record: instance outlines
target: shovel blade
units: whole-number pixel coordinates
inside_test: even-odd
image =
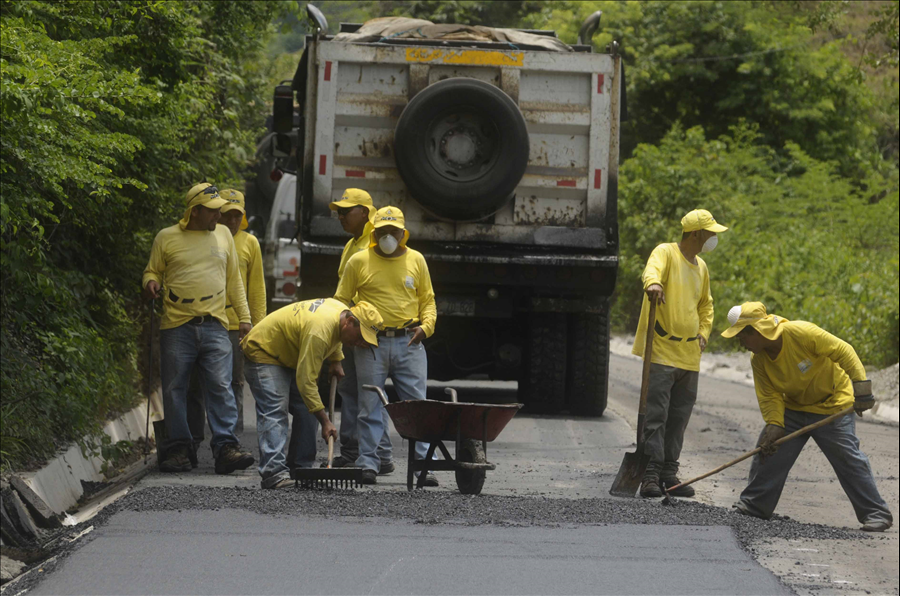
[[[639,488],[650,459],[650,455],[639,451],[634,453],[626,453],[617,475],[610,489],[609,493],[613,496],[630,498],[635,496]]]

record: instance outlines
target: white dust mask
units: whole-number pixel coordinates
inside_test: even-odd
[[[713,251],[716,247],[718,242],[718,236],[712,236],[705,241],[701,248],[701,252],[706,253]]]
[[[381,237],[378,242],[379,247],[383,253],[388,254],[392,254],[397,248],[399,244],[398,240],[392,235],[388,234]]]

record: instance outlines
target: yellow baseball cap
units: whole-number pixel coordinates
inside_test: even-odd
[[[225,200],[221,198],[216,187],[209,183],[204,182],[193,186],[188,192],[185,197],[186,207],[183,218],[178,222],[182,229],[185,229],[189,222],[193,207],[200,205],[213,210],[219,209],[226,204]]]
[[[681,222],[685,233],[700,230],[706,230],[717,233],[720,233],[728,230],[728,228],[717,223],[713,216],[709,211],[701,209],[697,209],[690,212],[682,218]]]
[[[221,214],[235,209],[240,210],[243,215],[239,230],[244,230],[248,228],[249,224],[246,216],[245,199],[244,194],[239,191],[232,189],[220,190],[220,196],[228,202],[221,208]]]
[[[336,201],[329,204],[329,208],[333,211],[343,208],[348,208],[356,206],[364,206],[368,208],[369,217],[370,221],[374,215],[376,210],[374,206],[372,197],[369,193],[361,189],[353,188],[349,188],[344,191],[340,201]]]
[[[389,226],[395,227],[404,230],[404,236],[402,240],[398,245],[405,246],[410,236],[409,232],[405,227],[405,217],[403,213],[398,207],[388,206],[377,211],[373,219],[373,228],[376,229]],[[370,247],[378,245],[372,232]]]
[[[727,318],[731,326],[720,334],[724,338],[731,338],[738,334],[747,326],[751,326],[767,339],[772,340],[777,339],[781,334],[783,330],[782,324],[788,320],[776,315],[767,314],[765,305],[760,302],[748,302],[733,307],[729,310]]]
[[[378,346],[377,333],[383,329],[383,320],[380,314],[374,306],[367,302],[362,301],[349,309],[355,318],[359,320],[360,324],[360,329],[363,339],[368,343],[375,346]]]

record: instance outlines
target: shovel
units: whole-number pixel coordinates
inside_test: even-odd
[[[762,448],[758,447],[745,453],[739,457],[704,474],[670,487],[664,488],[665,497],[664,504],[674,504],[669,494],[672,491],[681,487],[689,485],[718,473],[740,462],[761,452]],[[854,411],[854,406],[849,406],[843,410],[814,423],[804,427],[773,442],[773,445],[777,446],[828,424],[836,419],[851,413]]]
[[[643,435],[647,403],[647,396],[656,316],[656,303],[655,298],[650,298],[645,345],[637,426],[637,447],[635,453],[626,453],[617,475],[609,491],[611,495],[621,497],[634,497],[638,489],[649,462],[650,456],[644,452],[644,444]]]

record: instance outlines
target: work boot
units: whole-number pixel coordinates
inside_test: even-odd
[[[332,468],[354,467],[355,463],[355,459],[349,459],[343,455],[339,455],[332,459]],[[327,461],[321,464],[322,469],[327,467]]]
[[[273,490],[284,489],[293,487],[297,482],[289,477],[285,476],[276,482],[276,483],[269,486],[262,487],[266,489]]]
[[[251,466],[255,462],[254,458],[250,452],[242,449],[238,443],[230,443],[221,447],[218,454],[215,459],[215,472],[218,474],[228,474],[237,470],[243,470]]]
[[[378,475],[384,475],[391,474],[395,469],[395,464],[391,461],[381,463],[378,473]]]
[[[426,487],[438,487],[439,483],[435,475],[429,472],[430,473],[426,473],[424,485]]]
[[[867,520],[862,527],[861,530],[869,532],[884,532],[892,526],[892,522],[883,520]]]
[[[683,486],[673,491],[668,491],[668,494],[675,497],[691,497],[695,496],[695,489],[691,486]],[[681,483],[681,482],[675,474],[660,477],[664,487],[668,489],[669,487],[676,486]]]
[[[168,453],[165,460],[159,464],[159,471],[168,473],[189,472],[192,468],[192,464],[189,456],[188,447],[182,445],[171,448]]]
[[[364,469],[361,475],[362,477],[361,482],[365,485],[372,485],[376,484],[377,480],[377,475],[374,470]]]
[[[663,496],[660,486],[659,476],[657,471],[648,469],[643,477],[640,488],[639,493],[641,497],[650,498],[658,498]]]

